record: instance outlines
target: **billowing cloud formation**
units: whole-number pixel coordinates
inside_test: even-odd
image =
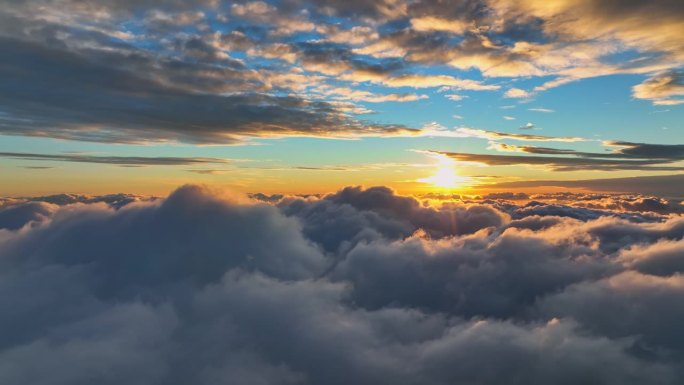
[[[287,198],[277,204],[286,215],[293,215],[304,219],[304,233],[309,237],[315,239],[328,250],[334,250],[342,246],[347,248],[360,241],[383,236],[390,238],[403,238],[409,236],[419,229],[434,237],[471,233],[493,226],[499,226],[507,221],[508,215],[500,212],[486,205],[453,206],[440,211],[421,206],[414,198],[397,196],[387,187],[377,187],[366,189],[348,187],[335,194],[329,195],[321,199],[306,200],[299,198]]]
[[[679,1],[555,1],[552,6],[543,1],[475,0],[445,2],[432,0],[406,1],[391,0],[375,1],[300,0],[231,2],[220,0],[176,1],[117,1],[30,0],[5,2],[0,13],[0,48],[3,52],[0,91],[0,133],[108,142],[180,141],[194,143],[236,143],[253,138],[292,136],[340,137],[411,135],[418,131],[392,122],[377,123],[357,117],[370,111],[363,103],[416,102],[429,97],[427,93],[416,93],[416,89],[446,89],[454,91],[497,92],[509,97],[528,98],[543,90],[588,77],[627,73],[649,76],[633,89],[633,96],[660,104],[681,104],[681,69],[684,51],[680,38],[684,19]],[[529,90],[495,84],[487,78],[517,78],[542,77],[547,82]],[[465,78],[454,75],[452,69],[461,70]],[[617,60],[621,53],[634,60]]]
[[[61,206],[79,203],[85,204],[104,203],[114,208],[119,208],[135,202],[146,201],[153,201],[160,198],[152,196],[118,193],[120,194],[96,195],[96,196],[76,194],[60,194],[44,196],[30,197],[0,198],[0,208],[15,206],[26,203],[48,203],[46,204]]]
[[[1,219],[14,207],[37,213],[0,230],[0,304],[10,311],[0,314],[0,378],[9,383],[56,384],[90,383],[173,384],[235,383],[240,384],[394,384],[506,383],[527,384],[626,383],[679,384],[684,378],[684,340],[680,337],[682,288],[684,217],[666,210],[657,214],[594,209],[540,201],[516,204],[505,200],[451,201],[439,206],[425,206],[413,198],[398,196],[386,188],[349,188],[318,198],[282,197],[275,205],[222,197],[199,187],[185,186],[161,201],[133,202],[116,209],[102,203],[21,206],[20,202],[0,210]]]
[[[55,212],[56,206],[43,201],[22,203],[14,201],[4,207],[0,204],[0,229],[17,230],[30,223],[38,223],[48,219]]]

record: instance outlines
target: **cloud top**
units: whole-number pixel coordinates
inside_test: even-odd
[[[683,315],[679,303],[682,293],[684,217],[666,201],[647,203],[648,197],[602,195],[492,196],[477,200],[449,200],[428,205],[415,198],[400,196],[386,187],[351,187],[320,197],[266,197],[274,204],[226,196],[197,186],[183,186],[165,199],[111,205],[93,197],[51,203],[6,200],[0,212],[0,304],[13,310],[0,315],[0,378],[13,383],[56,384],[87,383],[177,384],[186,383],[294,384],[455,383],[498,384],[512,379],[521,384],[574,383],[622,384],[633,382],[677,385],[684,377],[684,340],[678,337]]]

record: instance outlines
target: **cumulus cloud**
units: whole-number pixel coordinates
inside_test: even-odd
[[[648,79],[642,83],[633,87],[633,94],[635,98],[652,100],[654,105],[676,105],[684,103],[683,95],[684,97],[684,74],[680,71],[672,71],[666,73],[658,74]]]
[[[320,197],[255,196],[272,204],[222,194],[195,186],[184,186],[163,200],[135,201],[116,208],[95,197],[62,199],[59,205],[39,201],[59,199],[44,196],[31,202],[6,199],[7,206],[0,211],[0,304],[13,311],[0,315],[0,377],[9,382],[42,384],[101,383],[164,384],[232,382],[242,384],[374,384],[379,382],[444,384],[458,382],[497,384],[513,379],[520,384],[575,383],[625,384],[630,382],[676,384],[684,378],[684,342],[677,336],[683,313],[678,305],[681,295],[683,216],[666,210],[657,215],[573,206],[576,202],[599,202],[607,196],[565,196],[565,204],[539,201],[514,203],[507,198],[526,199],[530,196],[498,194],[471,201],[457,199],[432,206],[382,187],[368,188],[351,187]]]
[[[15,201],[5,205],[8,207],[3,207],[0,204],[0,229],[17,230],[32,222],[41,222],[50,218],[56,209],[55,205],[43,201],[22,203]]]
[[[504,96],[508,98],[528,98],[532,95],[530,93],[522,89],[516,88],[510,88],[505,92]]]
[[[507,214],[499,212],[486,205],[454,206],[440,210],[422,206],[414,198],[397,196],[387,187],[377,187],[365,189],[357,187],[348,187],[334,194],[327,195],[320,199],[288,198],[277,204],[285,214],[295,216],[303,219],[305,233],[309,238],[314,239],[328,250],[351,247],[361,241],[375,239],[379,237],[398,238],[408,237],[420,229],[430,236],[443,237],[447,235],[468,234],[486,228],[500,225],[507,221]]]

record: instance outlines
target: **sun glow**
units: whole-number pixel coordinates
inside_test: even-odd
[[[454,169],[450,168],[440,168],[433,176],[421,179],[419,181],[426,183],[432,184],[433,186],[447,189],[451,189],[456,188],[462,185],[466,180],[466,178],[457,175]]]
[[[447,156],[436,154],[432,156],[438,161],[436,172],[432,176],[420,179],[417,181],[424,183],[430,184],[435,187],[445,189],[453,189],[461,187],[464,187],[470,178],[458,175],[458,173],[455,167],[455,162]]]

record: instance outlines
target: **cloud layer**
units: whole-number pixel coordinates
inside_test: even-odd
[[[92,383],[171,384],[197,383],[276,384],[395,384],[503,383],[526,384],[627,383],[678,384],[684,379],[684,341],[678,332],[684,317],[680,304],[683,293],[684,218],[675,203],[642,196],[584,195],[530,196],[492,196],[477,200],[448,200],[431,206],[383,187],[367,188],[350,187],[322,197],[257,197],[273,204],[222,195],[196,186],[184,186],[162,200],[121,199],[71,196],[5,200],[0,211],[0,304],[9,311],[0,315],[0,380],[9,383],[56,384]]]
[[[195,143],[237,143],[254,138],[292,136],[347,137],[415,134],[417,130],[390,122],[380,124],[358,116],[372,111],[365,103],[401,103],[421,101],[430,96],[422,91],[495,92],[505,97],[527,99],[544,90],[584,78],[617,74],[637,74],[645,79],[633,87],[633,96],[660,105],[682,104],[683,12],[680,1],[553,1],[466,0],[462,1],[372,1],[300,0],[230,2],[219,0],[117,2],[58,0],[6,1],[0,12],[0,48],[3,52],[0,91],[0,133],[96,141],[130,143],[176,141]],[[541,83],[532,89],[514,88],[508,80],[536,77]],[[454,69],[466,77],[454,76]]]
[[[472,137],[490,140],[488,149],[500,152],[531,154],[529,155],[515,155],[483,154],[441,151],[425,151],[425,153],[448,157],[458,161],[498,166],[525,165],[539,166],[554,171],[602,170],[606,171],[625,170],[666,171],[680,171],[684,169],[681,163],[684,159],[684,145],[676,144],[659,144],[639,143],[623,141],[604,141],[603,146],[613,151],[607,153],[587,152],[569,149],[528,145],[519,145],[504,143],[498,140],[510,140],[532,142],[573,142],[590,141],[583,138],[542,136],[538,135],[514,134],[461,127],[445,135],[457,137]],[[523,129],[535,128],[532,123],[528,123]]]

